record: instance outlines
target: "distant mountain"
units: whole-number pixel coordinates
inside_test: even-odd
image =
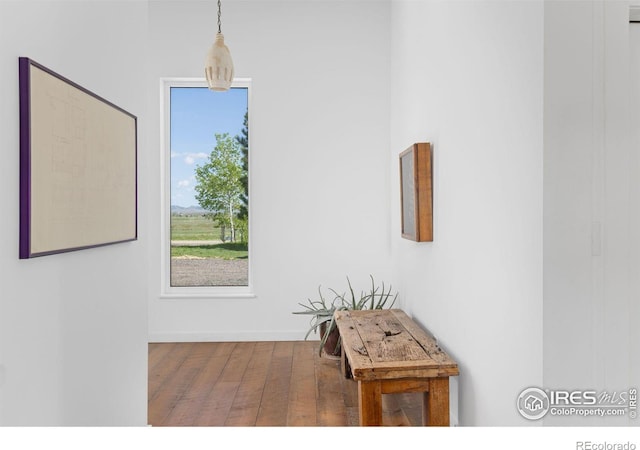
[[[201,214],[205,214],[208,212],[199,206],[192,206],[186,207],[175,205],[171,205],[171,214],[195,215]]]

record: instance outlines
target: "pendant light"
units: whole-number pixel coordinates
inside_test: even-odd
[[[230,89],[233,80],[234,74],[233,62],[228,48],[224,42],[224,37],[221,31],[221,0],[218,0],[218,31],[216,35],[215,40],[208,52],[205,65],[205,75],[207,80],[208,88],[214,91],[226,91]]]

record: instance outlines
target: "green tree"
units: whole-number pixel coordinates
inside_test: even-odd
[[[226,133],[224,134],[216,134],[216,145],[205,164],[201,166],[197,166],[195,170],[196,186],[196,199],[202,208],[212,213],[213,217],[229,226],[231,233],[231,240],[235,242],[235,220],[240,206],[243,189],[241,178],[243,173],[242,166],[242,152],[239,144]]]
[[[243,127],[239,135],[235,135],[235,140],[240,146],[242,153],[242,165],[243,173],[241,179],[241,183],[243,187],[243,193],[241,197],[241,203],[238,216],[241,219],[247,219],[248,215],[248,152],[249,148],[248,127],[248,111],[246,111],[244,117]]]

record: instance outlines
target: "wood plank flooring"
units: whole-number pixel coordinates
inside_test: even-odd
[[[339,361],[318,357],[317,342],[310,341],[278,342],[149,343],[148,417],[149,424],[159,426],[358,426],[357,383],[342,376]],[[421,422],[421,394],[383,395],[383,424],[395,426],[419,426]]]

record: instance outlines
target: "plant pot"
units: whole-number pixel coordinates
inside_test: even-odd
[[[332,330],[331,330],[323,347],[323,355],[329,358],[334,359],[339,359],[341,355],[340,335],[338,328],[334,326]],[[327,323],[322,323],[320,326],[320,339],[323,340],[326,330]]]

